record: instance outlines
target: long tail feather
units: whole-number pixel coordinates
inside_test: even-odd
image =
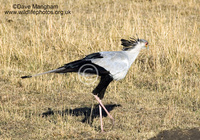
[[[53,70],[48,71],[41,73],[33,75],[25,76],[20,77],[23,79],[28,78],[39,76],[44,74],[53,73],[57,73],[64,70],[66,68],[63,67]]]

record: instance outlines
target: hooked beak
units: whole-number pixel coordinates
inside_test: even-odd
[[[146,49],[149,50],[149,46],[147,45],[145,45]]]

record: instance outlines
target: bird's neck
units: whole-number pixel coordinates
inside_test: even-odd
[[[141,49],[136,48],[129,51],[126,51],[127,55],[129,59],[129,63],[130,67],[131,65],[135,60],[140,52]]]

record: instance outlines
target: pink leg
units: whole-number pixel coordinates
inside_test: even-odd
[[[114,125],[114,119],[110,114],[102,103],[100,99],[97,95],[94,95],[94,96],[101,106],[105,111],[110,118],[113,122]]]
[[[99,107],[100,119],[101,127],[101,131],[104,132],[103,130],[103,126],[102,115],[102,108],[100,104],[99,103]]]

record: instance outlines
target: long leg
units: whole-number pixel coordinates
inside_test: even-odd
[[[114,125],[114,119],[110,114],[102,103],[100,99],[97,95],[94,95],[94,96],[101,106],[105,111],[110,118],[113,122]]]
[[[102,108],[100,104],[99,103],[99,107],[100,119],[101,127],[101,131],[104,132],[103,130],[103,126],[102,115]]]

